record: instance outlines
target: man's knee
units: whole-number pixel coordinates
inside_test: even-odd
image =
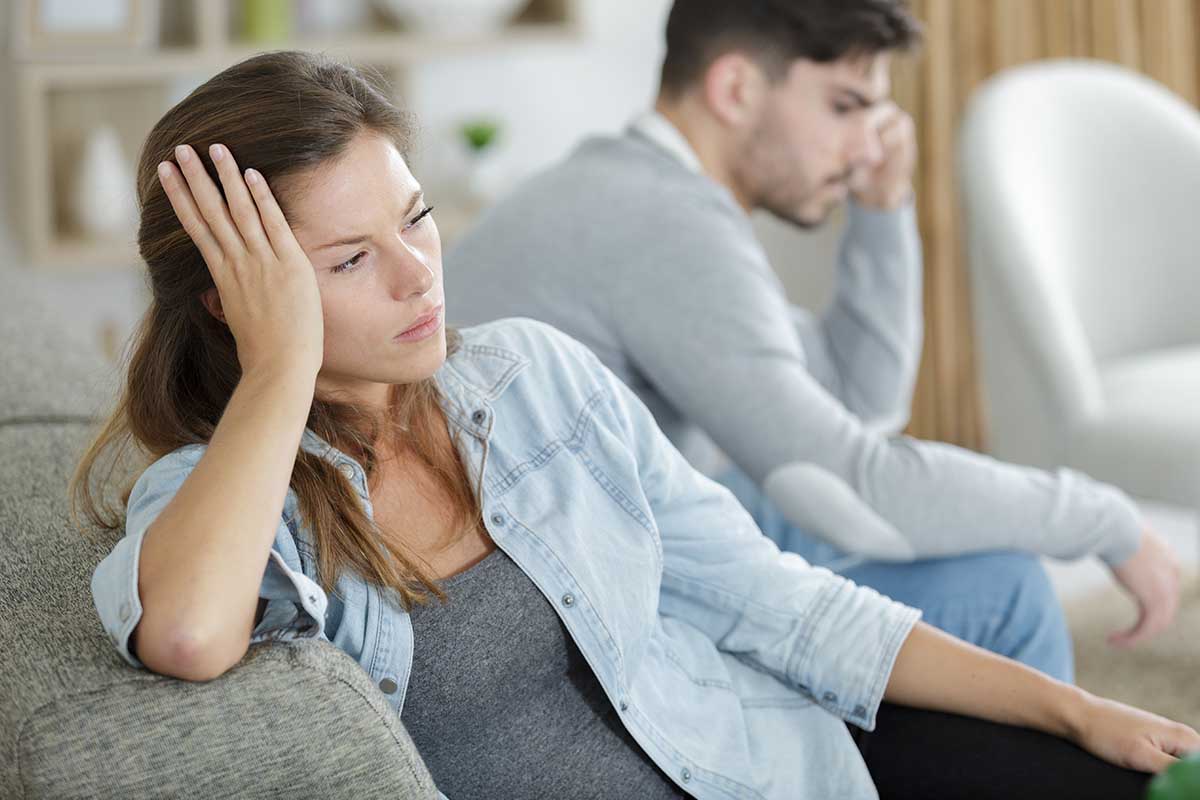
[[[996,632],[996,651],[1037,668],[1061,680],[1073,681],[1073,645],[1061,604],[1044,567],[1036,556],[1024,554],[1001,554],[992,566],[998,579],[996,590],[1008,593],[1003,624]]]
[[[916,562],[908,565],[869,564],[845,571],[847,577],[875,588],[901,602],[921,608],[927,622],[962,639],[1022,662],[1064,681],[1073,679],[1072,645],[1062,609],[1046,571],[1037,557],[1020,553],[985,553]]]

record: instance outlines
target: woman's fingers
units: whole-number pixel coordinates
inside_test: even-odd
[[[1159,773],[1165,770],[1178,760],[1174,757],[1152,746],[1148,746],[1142,756],[1135,760],[1134,768],[1144,772]]]
[[[306,258],[291,228],[265,180],[257,170],[247,169],[245,173],[245,180],[256,205],[265,231],[275,252],[281,260],[293,256],[300,256]]]
[[[160,181],[175,213],[185,231],[197,247],[213,275],[214,280],[219,286],[226,276],[229,267],[225,260],[220,244],[213,235],[195,202],[186,180],[176,167],[169,161],[164,161],[159,164],[158,171]]]
[[[229,212],[243,241],[250,252],[260,259],[273,258],[274,254],[260,218],[258,209],[253,200],[233,155],[223,144],[215,143],[209,147],[210,156],[215,164],[225,196]]]
[[[216,185],[208,174],[199,156],[190,146],[185,144],[177,146],[175,150],[176,159],[199,210],[210,231],[219,243],[227,259],[233,259],[245,252],[246,247],[234,224],[225,201]]]

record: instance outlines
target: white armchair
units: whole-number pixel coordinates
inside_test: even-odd
[[[973,307],[994,456],[1040,466],[1069,465],[1141,497],[1198,508],[1200,499],[1200,113],[1152,80],[1114,65],[1083,61],[1042,62],[1010,70],[989,81],[970,102],[961,131],[959,172],[965,202]]]

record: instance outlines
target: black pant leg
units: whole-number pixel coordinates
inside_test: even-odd
[[[913,709],[884,703],[878,714],[875,732],[868,733],[854,726],[849,726],[883,800],[1074,800],[1143,800],[1151,775],[1119,768],[1093,756],[1068,741],[1044,733],[951,714]]]

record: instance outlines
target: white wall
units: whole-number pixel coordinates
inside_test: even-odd
[[[421,130],[414,161],[430,160],[433,151],[463,117],[496,114],[504,123],[504,135],[496,154],[512,181],[562,157],[582,137],[593,132],[615,132],[652,101],[662,52],[662,28],[671,0],[584,0],[585,37],[578,42],[547,44],[496,54],[440,60],[421,65],[409,79],[408,103],[420,120]],[[0,200],[0,278],[10,297],[31,297],[61,306],[64,323],[96,332],[103,325],[113,326],[123,338],[144,307],[144,282],[138,271],[106,271],[50,272],[33,270],[24,263],[5,200]],[[815,235],[798,233],[766,219],[755,220],[793,297],[806,304],[820,303],[828,292],[836,231],[831,228]],[[0,175],[8,175],[11,153],[0,138]]]

